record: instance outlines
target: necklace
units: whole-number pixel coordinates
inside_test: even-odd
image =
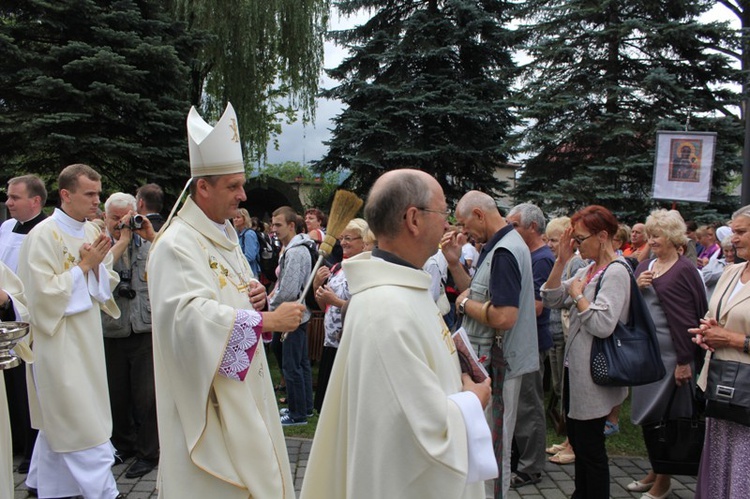
[[[670,270],[672,266],[676,263],[679,258],[679,255],[678,257],[666,262],[664,262],[658,259],[654,260],[653,267],[652,265],[653,278],[657,278],[661,276],[669,270]]]

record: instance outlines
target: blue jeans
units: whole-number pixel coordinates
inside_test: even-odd
[[[286,382],[287,398],[290,418],[296,421],[303,421],[307,419],[307,414],[313,411],[313,398],[311,369],[308,352],[307,323],[302,323],[299,328],[288,334],[282,345],[283,356],[282,361],[282,369]]]

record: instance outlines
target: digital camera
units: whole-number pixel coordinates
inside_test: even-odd
[[[143,225],[144,215],[136,214],[130,218],[127,224],[123,223],[118,223],[115,229],[120,230],[127,227],[130,231],[141,229]]]

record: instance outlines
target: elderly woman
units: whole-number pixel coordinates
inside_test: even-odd
[[[715,236],[715,228],[711,226],[705,225],[697,229],[696,234],[698,237],[698,242],[702,245],[703,249],[697,256],[697,265],[699,269],[703,268],[715,254],[719,252],[720,248]]]
[[[689,382],[695,371],[696,356],[701,352],[692,342],[687,330],[696,324],[705,313],[708,305],[702,280],[695,266],[678,251],[687,243],[685,223],[677,211],[654,210],[647,219],[645,224],[648,243],[655,258],[641,262],[635,272],[637,283],[646,302],[656,327],[661,356],[667,372],[663,379],[647,385],[633,387],[631,413],[633,423],[640,425],[659,421],[663,416],[674,392],[670,418],[691,417],[693,410],[693,391]],[[666,498],[671,491],[671,476],[650,471],[646,477],[627,485],[628,491],[645,492],[643,499]],[[675,387],[683,387],[675,392]]]
[[[256,278],[260,275],[259,255],[260,247],[258,237],[253,227],[251,218],[247,210],[243,208],[239,208],[233,218],[233,225],[238,234],[239,243],[242,252],[249,264]]]
[[[710,300],[712,296],[719,279],[723,273],[726,266],[736,263],[736,257],[731,234],[721,241],[721,249],[722,257],[714,258],[710,259],[708,264],[700,270],[703,281],[706,287],[708,300]]]
[[[750,362],[750,266],[745,262],[727,267],[719,281],[709,304],[709,311],[698,327],[688,330],[696,336],[693,341],[706,350],[706,360],[697,385],[704,391],[711,390],[706,381],[712,358],[746,364]],[[747,465],[750,460],[750,419],[743,424],[716,417],[708,417],[706,421],[706,433],[695,496],[697,499],[750,497],[750,476]],[[750,259],[750,204],[735,212],[732,217],[733,243],[737,256],[746,260]],[[749,383],[747,379],[738,379],[737,383]]]
[[[613,214],[603,206],[591,205],[576,213],[571,219],[572,227],[563,232],[556,261],[547,282],[542,286],[541,293],[544,306],[552,308],[565,308],[570,310],[570,326],[564,354],[563,407],[567,413],[566,423],[569,440],[575,454],[575,488],[573,496],[594,499],[605,499],[609,497],[610,484],[608,458],[605,445],[604,427],[606,419],[612,408],[622,403],[627,395],[627,388],[596,385],[593,381],[590,366],[591,350],[594,338],[606,338],[612,334],[619,320],[626,322],[629,314],[630,289],[631,277],[624,261],[610,265],[617,257],[613,248],[613,236],[617,233],[618,223]],[[582,259],[592,261],[569,279],[562,281],[565,266],[574,257],[576,245]],[[601,280],[600,289],[595,292]]]
[[[324,324],[325,332],[324,345],[319,367],[317,390],[315,395],[314,404],[315,409],[320,412],[334,361],[341,337],[342,329],[342,309],[350,297],[347,281],[341,265],[337,263],[330,270],[324,266],[319,269],[314,280],[315,298],[322,310],[325,310]],[[360,218],[355,218],[348,223],[339,238],[343,251],[344,260],[364,252],[365,246],[363,238],[369,229],[366,221]]]

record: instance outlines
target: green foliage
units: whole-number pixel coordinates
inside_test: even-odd
[[[188,105],[186,87],[187,67],[179,55],[185,36],[183,26],[170,20],[157,0],[59,0],[53,1],[5,1],[0,11],[0,107],[0,154],[4,178],[32,171],[51,181],[63,167],[72,163],[88,163],[103,175],[105,191],[122,190],[131,192],[144,182],[156,182],[173,189],[187,176],[184,122]]]
[[[367,22],[350,30],[334,31],[330,36],[338,44],[348,47],[351,55],[328,73],[340,85],[322,92],[325,97],[341,100],[347,107],[334,121],[335,127],[328,154],[314,166],[323,171],[352,170],[346,186],[363,195],[379,175],[388,170],[406,167],[418,168],[434,175],[442,185],[447,197],[454,200],[471,188],[500,193],[505,187],[493,177],[495,168],[507,161],[510,151],[507,137],[518,122],[511,111],[512,97],[510,85],[516,69],[510,55],[516,41],[514,34],[503,27],[509,20],[507,3],[503,1],[477,0],[408,0],[400,2],[377,0],[343,0],[336,5],[344,15],[366,9],[374,14]]]
[[[309,204],[308,208],[315,207],[325,210],[329,208],[335,192],[338,187],[338,174],[335,172],[328,172],[320,173],[315,171],[308,165],[304,165],[298,162],[290,161],[278,164],[267,164],[262,167],[258,168],[259,175],[264,176],[273,177],[286,182],[312,183],[319,186],[309,197]]]
[[[271,136],[280,132],[280,120],[288,119],[301,109],[304,121],[313,117],[323,56],[323,36],[327,25],[329,5],[328,0],[232,0],[224,3],[211,0],[170,0],[174,15],[188,23],[191,33],[208,34],[208,42],[200,47],[190,64],[191,102],[202,109],[204,115],[218,117],[230,100],[236,111],[247,156],[253,161],[265,156],[266,147]]]
[[[709,2],[699,0],[656,2],[640,0],[628,2],[592,1],[532,0],[522,4],[519,13],[526,21],[521,30],[526,36],[526,49],[534,60],[525,67],[523,78],[524,97],[519,107],[527,126],[521,136],[525,152],[529,154],[515,192],[519,200],[536,202],[548,212],[568,213],[593,202],[609,207],[624,221],[642,220],[656,203],[651,199],[656,130],[681,130],[689,120],[691,130],[719,132],[714,173],[711,205],[679,206],[689,216],[707,209],[727,213],[738,200],[727,195],[723,187],[739,167],[738,149],[741,145],[742,125],[727,109],[740,101],[737,94],[727,89],[726,84],[738,81],[739,74],[731,69],[727,57],[708,49],[734,37],[725,25],[720,23],[700,24],[695,19],[709,7]]]

